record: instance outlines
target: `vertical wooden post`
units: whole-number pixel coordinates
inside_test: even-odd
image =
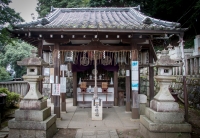
[[[149,67],[149,104],[150,106],[150,101],[153,100],[154,96],[154,67],[150,66]],[[151,47],[150,49],[149,60],[150,65],[152,63],[153,65],[153,55],[152,57],[153,53],[153,47],[151,44],[150,48]]]
[[[66,93],[61,93],[61,110],[62,112],[66,112]]]
[[[77,72],[73,72],[73,106],[77,106]]]
[[[44,58],[43,57],[42,52],[44,50],[42,48],[43,44],[41,39],[38,43],[38,57]],[[41,79],[39,82],[39,91],[42,95],[43,84]],[[42,68],[41,66],[39,70],[41,75],[43,75],[42,72],[42,70],[43,66]]]
[[[117,71],[114,71],[114,106],[118,106],[118,76]]]
[[[139,71],[138,53],[137,44],[133,39],[131,44],[132,46],[131,62],[132,60],[131,67],[132,65],[131,70],[132,75],[131,79],[131,83],[132,99],[132,119],[139,119],[139,101],[138,90],[139,80],[138,76],[139,72],[138,69]],[[136,67],[133,71],[133,66],[136,66],[137,68]],[[138,73],[137,75],[133,73]]]
[[[60,76],[60,61],[59,48],[59,44],[57,43],[55,43],[54,48],[53,54],[54,64],[54,83],[60,83],[60,78],[59,80]],[[53,96],[54,98],[53,103],[54,101],[54,114],[56,114],[58,119],[59,117],[60,119],[60,96]]]
[[[126,66],[126,111],[129,112],[131,111],[130,95],[130,66]]]

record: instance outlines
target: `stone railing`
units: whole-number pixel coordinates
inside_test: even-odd
[[[24,97],[26,94],[29,88],[29,86],[27,82],[23,81],[10,81],[8,82],[0,82],[0,87],[7,88],[8,88],[9,91],[17,93]]]

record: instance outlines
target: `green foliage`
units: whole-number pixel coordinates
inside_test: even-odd
[[[14,92],[10,92],[7,88],[0,88],[0,93],[3,93],[7,95],[6,100],[6,106],[7,108],[12,107],[16,105],[16,103],[18,103],[20,99],[20,95]]]
[[[5,49],[5,53],[0,53],[0,66],[7,67],[9,64],[13,70],[14,69],[15,73],[16,71],[16,77],[20,77],[24,74],[26,73],[26,68],[23,66],[19,66],[17,65],[17,61],[20,61],[26,57],[29,57],[31,53],[31,49],[33,49],[34,48],[30,45],[24,42],[22,42],[14,41],[12,45],[11,43],[7,45],[6,45],[4,49]]]
[[[0,25],[6,25],[4,24],[8,23],[12,25],[19,22],[23,21],[24,20],[20,17],[19,13],[17,13],[12,9],[8,6],[11,1],[9,0],[1,0],[0,3],[1,3],[0,8],[0,14],[1,12],[0,17]]]
[[[11,26],[14,24],[18,23],[22,21],[25,21],[20,17],[19,13],[17,13],[12,9],[9,7],[8,6],[11,1],[9,0],[1,0],[0,3],[0,43],[2,44],[6,44],[11,42],[13,40],[10,37],[9,33],[5,28],[4,26],[8,24]],[[1,48],[0,50],[1,52]]]
[[[10,75],[9,74],[4,67],[0,67],[0,81],[3,81],[11,79]]]

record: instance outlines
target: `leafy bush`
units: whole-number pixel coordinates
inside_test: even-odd
[[[2,81],[9,80],[11,77],[10,78],[9,74],[4,67],[0,67],[0,81]]]
[[[6,107],[9,108],[7,107],[12,107],[16,105],[16,103],[18,103],[20,99],[20,95],[14,92],[10,92],[7,88],[0,88],[0,93],[5,93],[7,95],[6,100]]]

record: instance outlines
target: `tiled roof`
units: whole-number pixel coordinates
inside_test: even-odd
[[[157,19],[147,16],[143,14],[138,10],[137,11],[137,7],[128,7],[126,8],[54,8],[51,13],[44,18],[38,19],[37,21],[33,21],[28,23],[22,23],[15,26],[17,28],[71,28],[89,28],[110,29],[137,29],[166,30],[170,30],[179,29],[180,24],[175,22],[171,22]]]

